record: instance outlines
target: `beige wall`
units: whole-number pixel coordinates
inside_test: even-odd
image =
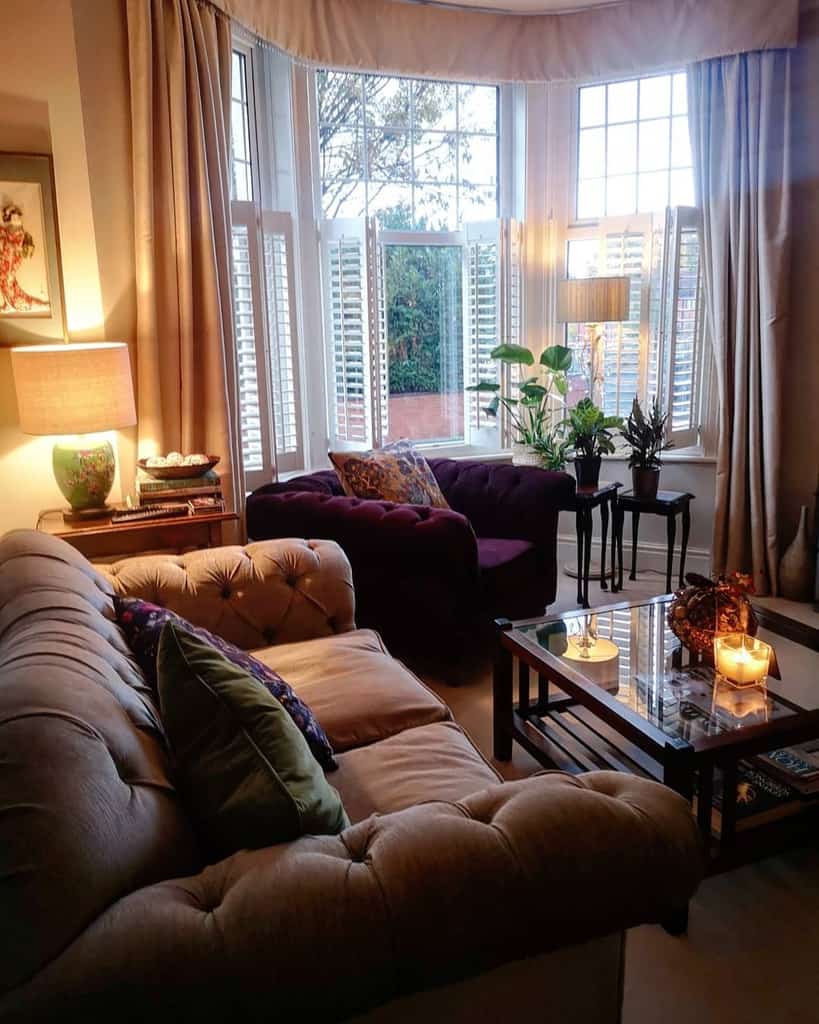
[[[130,188],[130,138],[124,5],[118,0],[2,0],[6,38],[0,68],[0,151],[49,153],[53,155],[69,338],[73,340],[134,340],[134,293],[132,207]],[[12,527],[33,525],[39,510],[63,504],[49,467],[52,439],[27,437],[19,432],[8,350],[0,349],[0,533]],[[132,479],[133,444],[129,433],[119,436],[124,478]],[[113,497],[120,492],[117,480]]]

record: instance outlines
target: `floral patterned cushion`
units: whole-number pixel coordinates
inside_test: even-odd
[[[299,699],[290,686],[274,671],[243,650],[204,629],[193,625],[170,610],[141,599],[115,596],[114,600],[117,620],[124,633],[129,646],[149,685],[156,691],[157,685],[157,657],[160,635],[165,624],[169,622],[210,644],[235,665],[243,669],[268,690],[283,706],[304,736],[315,758],[326,771],[337,767],[328,738],[309,707]]]
[[[381,449],[364,452],[330,452],[329,457],[333,464],[345,494],[365,499],[385,500],[398,503],[450,508],[426,460],[408,440],[400,440],[386,445]]]

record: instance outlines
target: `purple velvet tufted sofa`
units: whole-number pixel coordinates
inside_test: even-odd
[[[409,649],[435,641],[447,647],[497,616],[519,618],[538,615],[555,599],[558,513],[574,495],[574,480],[566,474],[501,463],[430,458],[429,463],[451,508],[444,509],[346,497],[334,471],[322,471],[261,487],[247,498],[247,531],[252,540],[307,536],[336,540],[352,563],[357,602],[356,617],[358,625],[377,629],[392,643]]]

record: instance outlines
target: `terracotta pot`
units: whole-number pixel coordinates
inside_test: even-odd
[[[574,461],[574,469],[578,486],[592,487],[596,487],[599,481],[602,459],[600,455],[589,457],[585,456],[581,457],[576,457]]]
[[[641,500],[652,501],[656,498],[658,489],[660,469],[635,468],[632,469],[632,483],[634,496]]]

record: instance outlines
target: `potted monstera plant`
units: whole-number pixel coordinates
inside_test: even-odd
[[[570,449],[575,453],[574,466],[578,486],[596,486],[599,481],[602,454],[612,454],[615,450],[612,431],[622,427],[622,419],[618,417],[606,416],[603,411],[595,405],[591,398],[584,397],[572,408],[563,424],[566,428],[566,440]]]
[[[513,460],[516,464],[542,465],[548,468],[561,468],[565,463],[566,448],[559,438],[554,421],[556,395],[565,396],[568,390],[567,373],[572,363],[572,352],[565,346],[552,346],[544,350],[537,361],[531,349],[521,345],[503,344],[492,350],[491,357],[505,364],[520,367],[522,379],[512,385],[513,394],[504,394],[501,383],[483,380],[474,385],[468,386],[465,390],[492,396],[481,412],[495,419],[501,407],[508,413],[514,433]]]
[[[622,436],[631,448],[628,465],[632,472],[633,494],[642,500],[653,500],[657,495],[661,465],[660,453],[673,447],[673,442],[666,440],[666,427],[668,415],[663,413],[655,396],[646,417],[637,397],[633,401],[631,413],[621,431]]]

